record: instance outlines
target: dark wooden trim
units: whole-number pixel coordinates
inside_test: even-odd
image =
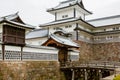
[[[85,13],[84,15],[84,21],[85,19]]]
[[[57,19],[57,12],[55,12],[55,22]]]
[[[5,46],[6,45],[2,44],[2,58],[4,61],[5,50]]]
[[[49,28],[48,26],[48,35],[47,36],[49,40],[49,31],[50,33]]]
[[[23,58],[23,47],[21,47],[21,62]]]
[[[76,16],[76,9],[74,7],[74,19]]]
[[[79,36],[78,31],[78,30],[76,30],[76,40],[78,40],[78,34]],[[78,28],[78,23],[76,23],[76,28]]]

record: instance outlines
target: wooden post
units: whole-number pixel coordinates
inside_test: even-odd
[[[23,47],[21,47],[21,60],[22,62],[23,51]]]
[[[99,74],[99,80],[101,80],[102,76],[102,71],[100,70],[98,70]]]
[[[88,75],[87,70],[85,69],[84,68],[85,76],[84,74],[85,80],[89,80],[87,79]]]
[[[78,42],[79,37],[78,39],[78,30],[76,29],[76,39]],[[76,23],[76,27],[77,29],[78,27],[78,23]]]
[[[71,68],[72,74],[72,80],[74,80],[75,74],[74,70],[72,69]]]
[[[4,59],[5,51],[5,46],[6,45],[2,44],[2,58],[4,61],[5,57]]]

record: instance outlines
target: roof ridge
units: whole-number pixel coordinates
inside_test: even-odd
[[[19,12],[15,12],[17,13],[7,15],[2,17],[0,17],[1,18],[10,17],[8,16],[12,16],[15,15],[13,16],[17,15],[17,17]]]

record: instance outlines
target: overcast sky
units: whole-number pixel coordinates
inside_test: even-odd
[[[1,17],[7,15],[15,13],[18,11],[19,11],[19,14],[23,21],[26,23],[37,26],[40,24],[46,23],[50,21],[53,21],[54,19],[53,15],[50,14],[45,11],[49,8],[51,8],[59,4],[59,2],[63,1],[65,0],[0,0],[0,15]],[[93,12],[93,15],[86,18],[88,18],[89,19],[102,17],[114,15],[120,15],[120,0],[83,0],[84,5],[86,9]]]

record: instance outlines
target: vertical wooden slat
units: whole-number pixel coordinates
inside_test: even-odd
[[[23,47],[21,47],[21,62],[23,58]]]
[[[6,45],[2,44],[2,58],[4,61],[5,57],[4,59],[5,51],[5,46]]]

